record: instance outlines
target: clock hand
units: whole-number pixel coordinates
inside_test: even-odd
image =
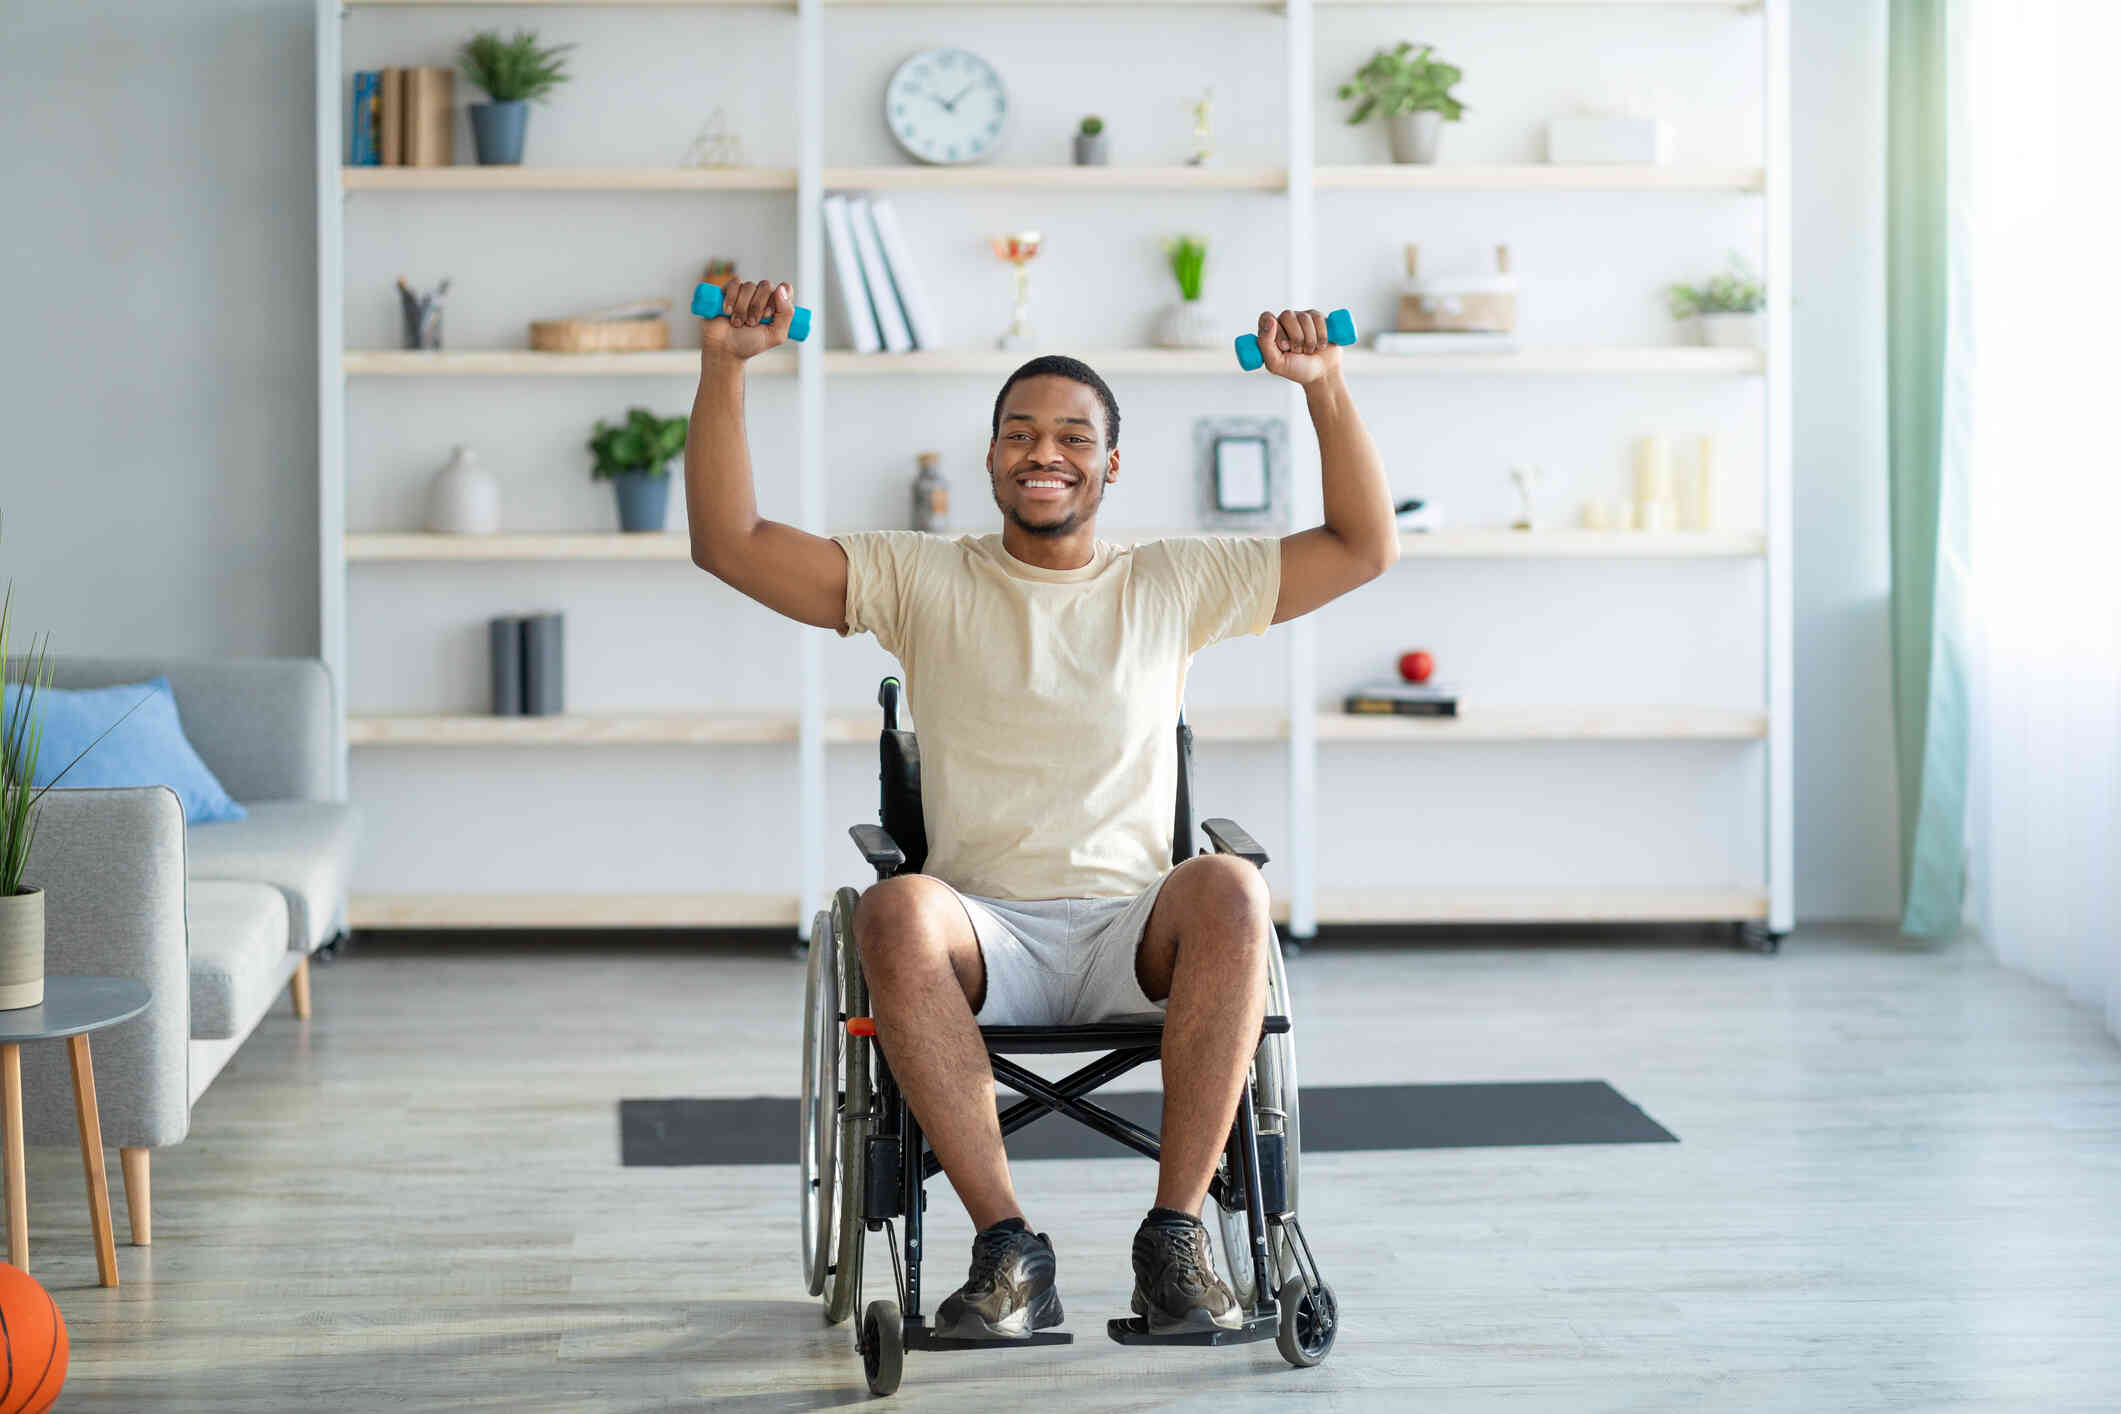
[[[944,101],[945,108],[954,114],[955,103],[963,98],[973,87],[977,86],[976,82],[973,84],[969,84],[950,100]]]

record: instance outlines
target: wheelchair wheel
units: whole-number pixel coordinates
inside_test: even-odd
[[[874,1395],[886,1396],[896,1392],[902,1379],[904,1350],[903,1317],[895,1302],[880,1300],[870,1303],[864,1315],[861,1350],[868,1387]]]
[[[1294,1014],[1291,1009],[1285,968],[1277,934],[1270,942],[1266,1013],[1291,1018],[1292,1032],[1262,1037],[1252,1068],[1254,1104],[1260,1134],[1281,1134],[1284,1139],[1285,1193],[1289,1213],[1298,1212],[1298,1172],[1300,1164],[1300,1129],[1299,1096],[1293,1038]],[[1232,1210],[1216,1207],[1230,1285],[1239,1302],[1249,1308],[1257,1303],[1257,1286],[1252,1267],[1246,1212],[1242,1207]],[[1297,1271],[1288,1239],[1271,1221],[1266,1230],[1268,1259],[1274,1270],[1266,1274],[1266,1289],[1275,1292]]]
[[[872,1107],[867,1044],[845,1034],[844,1023],[835,1016],[834,1029],[839,1037],[835,1121],[838,1151],[836,1249],[833,1268],[824,1281],[825,1321],[835,1325],[852,1315],[859,1297],[866,1228],[862,1204],[865,1192],[867,1141]],[[868,1016],[869,998],[854,942],[853,917],[860,896],[854,888],[844,886],[835,892],[827,930],[838,982],[839,1016]]]
[[[1337,1302],[1331,1287],[1322,1281],[1316,1295],[1308,1290],[1302,1277],[1298,1275],[1290,1278],[1282,1287],[1279,1298],[1280,1318],[1276,1344],[1288,1363],[1301,1368],[1315,1366],[1323,1361],[1330,1350],[1337,1332]]]
[[[803,1268],[809,1295],[822,1296],[835,1252],[835,1181],[837,1176],[838,1100],[840,1053],[843,1048],[838,1003],[839,979],[829,910],[820,910],[813,921],[804,1010],[803,1076],[799,1112],[799,1162]]]

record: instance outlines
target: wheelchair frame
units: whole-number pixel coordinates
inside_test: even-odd
[[[842,886],[813,922],[806,1010],[800,1171],[805,1272],[811,1294],[824,1296],[826,1322],[845,1320],[859,1305],[866,1233],[882,1230],[892,1258],[896,1301],[871,1301],[855,1332],[871,1392],[890,1395],[900,1383],[904,1351],[1013,1348],[1072,1343],[1070,1331],[1035,1331],[1025,1339],[966,1340],[934,1335],[920,1305],[926,1181],[942,1171],[878,1044],[853,934],[859,891]],[[1337,1304],[1312,1257],[1295,1214],[1300,1132],[1286,978],[1277,935],[1270,944],[1268,1012],[1217,1172],[1210,1183],[1231,1283],[1245,1316],[1238,1329],[1158,1335],[1138,1317],[1108,1320],[1107,1334],[1121,1344],[1231,1345],[1273,1338],[1292,1365],[1313,1366],[1327,1357],[1338,1325]],[[1153,1160],[1160,1155],[1159,1136],[1087,1098],[1096,1089],[1161,1055],[1162,1017],[1152,1016],[1083,1026],[981,1027],[995,1081],[1023,1096],[1000,1113],[1004,1137],[1049,1114],[1064,1115]],[[928,849],[920,806],[918,742],[896,725],[900,680],[886,676],[878,690],[885,723],[880,740],[881,824],[852,826],[849,833],[881,879],[919,871]],[[1181,709],[1177,730],[1178,766],[1173,865],[1192,856],[1191,730]],[[1087,1052],[1110,1048],[1105,1055],[1055,1082],[1008,1059],[1009,1054]],[[1233,820],[1213,817],[1200,823],[1215,849],[1263,866],[1268,856]]]

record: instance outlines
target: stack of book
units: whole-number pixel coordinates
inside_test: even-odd
[[[1390,714],[1453,717],[1457,716],[1458,694],[1454,687],[1437,683],[1418,684],[1393,680],[1382,680],[1359,685],[1345,697],[1344,710],[1351,714]]]
[[[934,307],[910,259],[910,251],[890,203],[864,194],[829,193],[821,201],[837,298],[827,302],[839,312],[845,338],[856,351],[901,353],[942,347],[943,338]]]
[[[564,713],[563,612],[548,612],[523,616],[500,616],[489,619],[490,664],[494,715],[558,715]]]
[[[453,163],[454,132],[453,71],[446,67],[418,67],[357,71],[353,76],[353,104],[348,165],[448,166]]]

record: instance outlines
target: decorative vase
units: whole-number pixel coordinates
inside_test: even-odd
[[[1101,132],[1096,134],[1077,133],[1074,137],[1074,159],[1076,166],[1107,165],[1107,135]]]
[[[1417,164],[1433,164],[1436,159],[1443,119],[1442,113],[1433,109],[1409,113],[1388,115],[1386,121],[1394,163]]]
[[[529,105],[525,99],[467,105],[478,163],[482,165],[516,165],[521,164]]]
[[[1701,312],[1696,318],[1700,342],[1705,345],[1715,347],[1756,348],[1761,344],[1762,314],[1755,312]]]
[[[0,897],[0,1011],[40,1006],[44,999],[45,937],[45,895],[41,887],[26,885],[20,893]]]
[[[1229,341],[1218,319],[1202,300],[1182,300],[1167,306],[1160,312],[1155,335],[1156,346],[1170,348],[1221,348]]]
[[[621,532],[661,532],[665,526],[671,477],[666,467],[652,471],[643,470],[623,472],[613,478],[617,498]]]
[[[434,534],[493,534],[499,530],[499,488],[496,480],[483,470],[470,447],[458,443],[449,462],[433,477],[429,489],[427,529]]]

